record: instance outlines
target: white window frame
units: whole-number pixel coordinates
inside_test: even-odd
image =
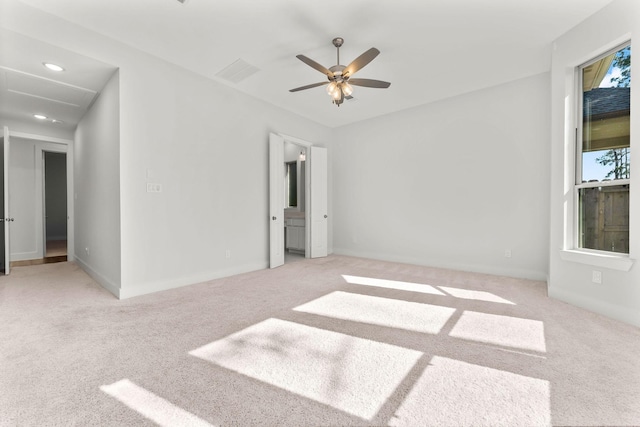
[[[575,90],[576,98],[574,152],[573,160],[573,180],[571,217],[567,218],[571,236],[570,247],[561,251],[561,258],[566,261],[570,261],[600,267],[623,271],[629,271],[634,263],[629,254],[583,248],[579,247],[580,232],[579,234],[580,224],[579,193],[581,189],[586,188],[628,185],[631,193],[631,179],[621,179],[601,182],[583,183],[582,178],[583,108],[583,76],[582,70],[586,67],[617,51],[631,45],[632,41],[628,40],[592,58],[588,61],[575,67]],[[633,220],[630,214],[630,227]]]

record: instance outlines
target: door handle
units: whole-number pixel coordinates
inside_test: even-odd
[[[274,216],[272,216],[272,220],[276,221],[274,220],[278,219]]]
[[[325,214],[324,217],[325,219],[329,217]]]

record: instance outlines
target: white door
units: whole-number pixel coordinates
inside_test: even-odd
[[[310,162],[309,166],[310,172],[310,201],[311,205],[309,221],[311,225],[310,242],[311,258],[327,257],[328,236],[327,217],[328,219],[327,198],[327,152],[326,148],[316,147],[312,146],[310,149]]]
[[[9,171],[9,214],[11,232],[10,249],[11,261],[42,259],[44,257],[43,208],[42,185],[43,187],[42,152],[40,141],[29,138],[20,138],[12,135],[10,148]]]
[[[9,224],[10,226],[9,217],[9,156],[10,140],[8,127],[4,126],[3,156],[3,207],[2,218],[5,220],[1,223],[4,230],[4,242],[0,242],[0,243],[4,245],[4,255],[5,273],[7,276],[10,272],[10,255]]]
[[[269,186],[270,192],[269,196],[270,204],[269,214],[270,232],[270,268],[274,268],[284,264],[284,162],[284,139],[278,135],[270,133],[269,142]]]

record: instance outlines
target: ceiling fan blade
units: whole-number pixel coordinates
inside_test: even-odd
[[[376,88],[388,88],[391,83],[383,81],[370,79],[353,78],[348,80],[348,83],[353,85],[365,87]]]
[[[333,77],[333,73],[328,69],[320,64],[309,58],[303,55],[297,55],[296,57],[306,64],[319,71],[331,78]]]
[[[377,48],[371,48],[362,54],[348,65],[343,71],[343,76],[348,76],[352,75],[356,72],[364,67],[374,59],[380,52]]]
[[[330,82],[321,82],[319,83],[310,84],[308,85],[299,87],[289,90],[291,92],[295,92],[312,88],[320,86],[326,85]]]

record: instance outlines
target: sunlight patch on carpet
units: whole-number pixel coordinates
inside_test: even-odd
[[[443,296],[446,295],[431,285],[415,283],[371,278],[346,275],[342,275],[345,281],[351,284],[400,290],[429,294],[439,295]]]
[[[422,355],[421,352],[278,319],[271,318],[192,351],[189,354],[255,379],[365,419],[371,420]]]
[[[339,319],[365,323],[375,325],[437,335],[456,309],[453,308],[372,296],[335,291],[329,294],[294,308],[294,311],[309,313]]]
[[[429,365],[415,384],[389,424],[394,425],[443,425],[542,426],[551,424],[550,409],[550,387],[548,381],[521,375],[434,355]]]
[[[483,313],[471,311],[464,311],[450,333],[450,336],[480,342],[533,351],[546,352],[546,348],[544,332],[544,325],[542,321],[508,316]]]
[[[438,286],[438,288],[444,291],[452,296],[456,298],[492,302],[512,305],[516,304],[496,295],[492,293],[484,291],[472,290],[457,288]]]
[[[206,427],[212,427],[212,425],[193,414],[181,408],[145,389],[139,386],[127,379],[123,379],[112,384],[99,386],[101,390],[155,423],[161,426],[183,426]]]

